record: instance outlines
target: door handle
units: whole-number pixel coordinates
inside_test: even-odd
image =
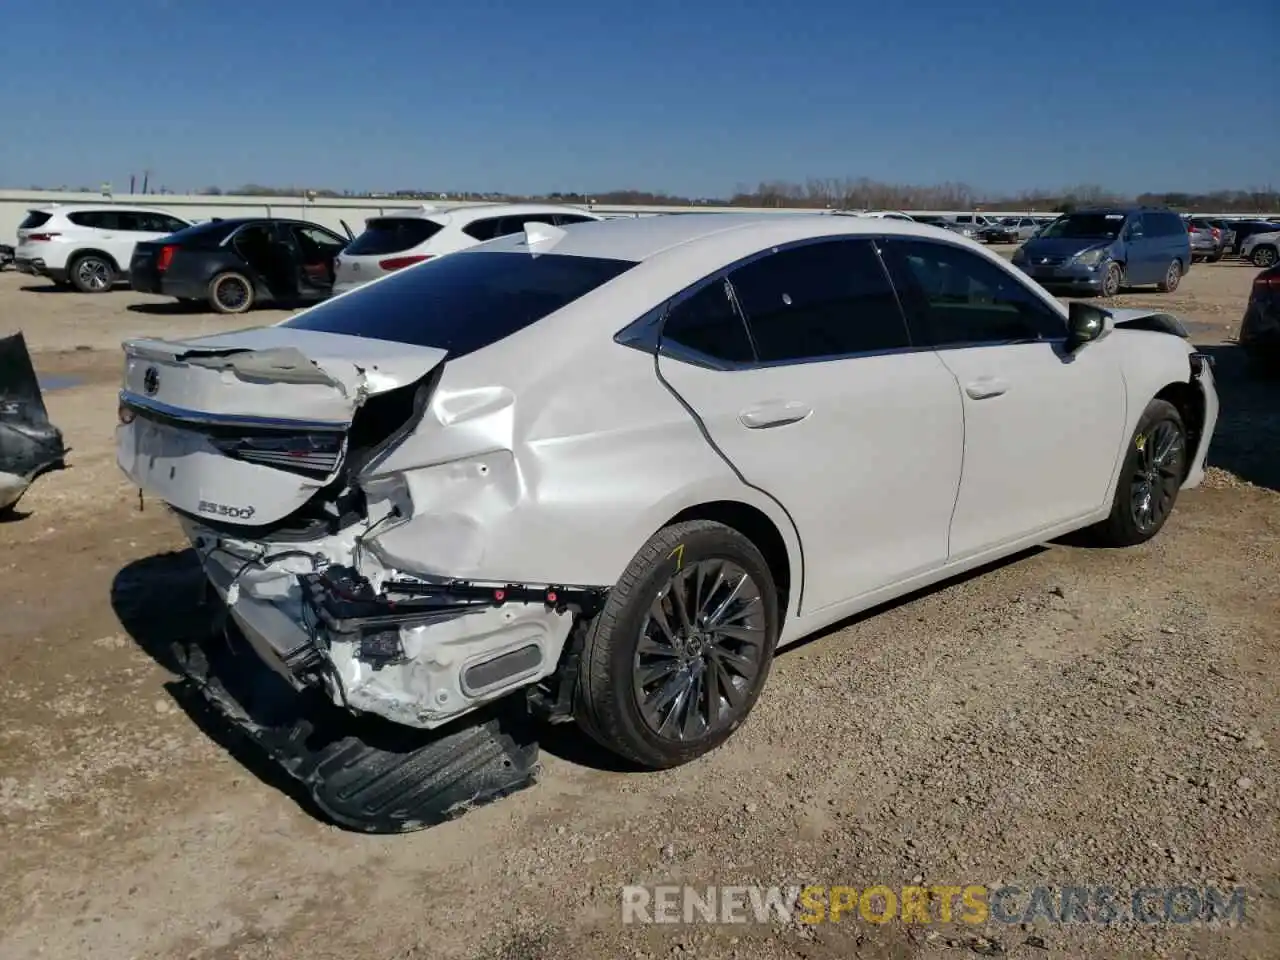
[[[1010,388],[1008,382],[998,377],[985,376],[970,382],[965,386],[965,390],[969,397],[975,400],[1001,396]]]
[[[801,401],[789,401],[775,400],[766,402],[744,409],[739,415],[739,421],[748,428],[756,429],[786,425],[803,420],[813,412],[809,405]]]

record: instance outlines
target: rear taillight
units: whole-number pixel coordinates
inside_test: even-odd
[[[380,268],[387,271],[394,271],[430,259],[432,255],[413,255],[409,256],[395,257],[379,261]]]
[[[27,242],[47,242],[61,235],[55,232],[48,233],[36,233],[28,234],[26,238]]]
[[[167,245],[161,248],[159,255],[157,259],[156,268],[158,272],[162,272],[168,269],[175,253],[177,248],[173,245]]]
[[[1217,227],[1213,227],[1212,232],[1214,239],[1217,240],[1221,238],[1222,234],[1221,229]]]
[[[1280,289],[1280,273],[1269,276],[1264,273],[1257,276],[1252,285],[1257,288],[1272,289]]]

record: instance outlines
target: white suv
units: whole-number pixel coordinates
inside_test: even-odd
[[[349,244],[335,260],[335,295],[410,265],[475,245],[499,237],[521,232],[528,221],[560,226],[604,219],[601,215],[570,206],[547,204],[483,204],[444,210],[426,205],[421,209],[371,218],[366,221],[366,229]]]
[[[159,239],[191,225],[189,221],[161,210],[111,204],[55,205],[32,209],[18,227],[15,266],[22,272],[46,277],[59,284],[68,283],[81,292],[95,293],[109,291],[114,283],[126,279],[134,247],[137,242]]]

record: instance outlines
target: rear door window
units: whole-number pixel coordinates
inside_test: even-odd
[[[79,211],[68,214],[67,218],[71,223],[85,228],[111,230],[120,229],[118,214],[112,211]]]
[[[442,229],[441,225],[431,220],[419,217],[381,217],[368,220],[365,230],[345,248],[346,255],[364,255],[375,256],[403,252],[428,241]]]
[[[492,239],[497,235],[496,231],[500,222],[500,218],[484,218],[473,221],[462,228],[463,232],[477,241],[484,242]]]
[[[635,265],[632,261],[557,255],[532,256],[523,252],[462,252],[413,266],[368,286],[358,296],[333,298],[285,322],[283,326],[443,348],[451,358],[471,353],[525,328],[610,281]],[[601,330],[602,337],[613,331]]]
[[[131,215],[133,219],[133,225],[123,228],[151,233],[168,234],[184,228],[185,224],[175,218],[165,214],[149,211],[140,211]]]
[[[841,239],[805,244],[765,256],[730,273],[730,279],[762,362],[811,360],[905,348],[910,345],[906,324],[891,284],[870,241]]]
[[[742,318],[734,306],[729,284],[721,278],[712,281],[680,302],[669,311],[662,328],[661,341],[664,346],[674,344],[713,360],[734,363],[749,363],[755,360],[755,353]]]
[[[522,215],[504,217],[498,225],[495,236],[506,236],[522,232],[526,223],[534,222],[554,225],[555,215],[548,213],[533,213]]]

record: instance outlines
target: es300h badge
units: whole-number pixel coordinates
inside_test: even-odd
[[[198,512],[224,517],[239,519],[249,519],[254,515],[255,509],[251,506],[240,507],[232,505],[220,504],[205,500],[201,500],[198,505]]]

